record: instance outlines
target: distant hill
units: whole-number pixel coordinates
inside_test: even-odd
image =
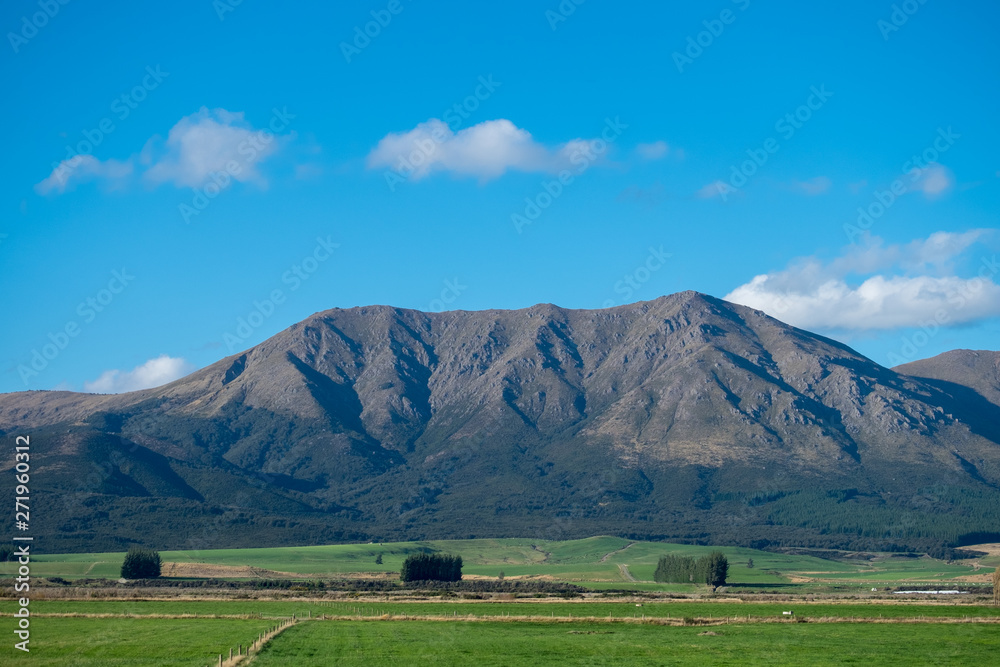
[[[894,367],[896,372],[921,378],[944,381],[969,387],[996,405],[1000,405],[1000,351],[953,350],[928,359],[921,360]]]
[[[762,546],[788,544],[828,547],[945,549],[1000,529],[1000,406],[957,384],[919,378],[886,369],[835,341],[784,324],[757,311],[691,291],[603,310],[569,310],[542,304],[524,310],[428,313],[383,306],[322,311],[250,349],[160,388],[112,396],[33,391],[0,395],[0,428],[9,435],[31,433],[40,551],[119,549],[133,542],[174,549],[351,541],[515,536],[563,539],[597,534]]]

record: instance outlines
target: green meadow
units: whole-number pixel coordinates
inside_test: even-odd
[[[569,665],[792,665],[836,665],[991,664],[1000,649],[1000,634],[995,626],[974,625],[826,624],[725,625],[708,627],[673,627],[580,623],[558,624],[526,623],[440,623],[417,622],[309,622],[292,627],[275,639],[253,664],[257,667],[319,667],[332,664],[371,667],[382,665],[450,665],[505,666],[552,664]]]
[[[691,591],[693,586],[652,583],[657,560],[666,553],[698,557],[718,548],[726,554],[730,564],[729,583],[735,586],[796,589],[803,583],[838,588],[956,583],[958,577],[991,572],[997,558],[977,560],[978,570],[969,561],[946,562],[930,558],[882,554],[873,560],[844,558],[831,559],[730,547],[716,547],[633,541],[614,537],[597,537],[562,542],[525,539],[494,539],[334,545],[274,548],[160,552],[164,562],[197,563],[225,566],[247,566],[308,577],[336,578],[348,574],[398,573],[405,556],[424,550],[460,554],[464,561],[463,574],[485,577],[544,577],[551,580],[582,584],[594,589],[611,588],[656,591]],[[31,572],[37,577],[90,578],[118,578],[124,553],[34,555]],[[0,564],[0,574],[12,574],[14,563]],[[374,562],[381,554],[382,564]]]
[[[151,665],[169,667],[202,667],[217,663],[218,654],[240,643],[247,645],[274,623],[266,620],[206,619],[104,618],[72,618],[47,617],[32,619],[29,654],[12,648],[13,641],[0,648],[0,665],[28,665],[42,667],[132,667]],[[8,635],[14,619],[4,616],[0,621],[4,634]]]
[[[741,602],[723,598],[717,601],[681,600],[629,602],[587,599],[574,601],[528,599],[484,601],[457,599],[446,601],[344,601],[244,599],[216,600],[36,599],[31,602],[32,614],[103,614],[124,616],[189,615],[206,616],[261,616],[265,618],[316,618],[322,615],[345,617],[420,616],[461,617],[519,617],[627,619],[656,618],[742,619],[749,616],[753,620],[783,619],[783,611],[793,611],[797,619],[879,619],[1000,618],[1000,607],[983,604],[933,604],[907,601],[835,602]],[[11,614],[18,608],[15,599],[0,600],[0,614]]]

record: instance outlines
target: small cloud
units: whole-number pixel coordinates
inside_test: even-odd
[[[820,176],[804,181],[792,181],[792,189],[801,193],[807,196],[815,196],[828,192],[832,185],[832,180],[824,176]]]
[[[433,118],[409,131],[401,133],[391,133],[382,138],[367,157],[367,168],[372,169],[382,167],[404,172],[415,180],[423,179],[435,172],[446,172],[488,180],[499,177],[509,170],[528,172],[553,172],[570,167],[577,156],[586,156],[590,163],[599,157],[593,147],[594,142],[581,139],[575,139],[554,147],[549,147],[535,141],[529,132],[504,119],[486,121],[455,133],[441,120]]]
[[[53,170],[48,177],[35,185],[35,190],[38,194],[47,195],[52,193],[61,194],[77,182],[84,182],[97,180],[102,181],[111,187],[120,187],[133,172],[134,167],[132,159],[122,162],[111,159],[102,162],[91,155],[77,155],[72,158],[61,161]]]
[[[161,146],[158,136],[149,141],[143,152],[143,161],[149,165],[144,175],[147,180],[155,184],[170,182],[179,187],[199,187],[208,181],[213,173],[227,171],[226,165],[234,161],[241,168],[231,175],[236,181],[264,184],[265,180],[257,168],[258,163],[277,151],[279,146],[273,135],[253,128],[245,119],[243,112],[232,112],[219,108],[210,110],[203,106],[198,112],[183,118],[171,128],[165,141]]]
[[[914,181],[909,190],[922,192],[927,199],[932,200],[939,199],[948,193],[955,186],[955,177],[949,169],[937,163],[933,163],[914,174]]]
[[[178,187],[199,187],[208,182],[214,173],[226,172],[226,177],[238,181],[267,185],[258,168],[260,163],[278,151],[284,138],[266,130],[255,129],[246,121],[242,112],[231,112],[220,108],[210,110],[204,107],[197,112],[181,119],[169,131],[166,140],[156,136],[147,141],[142,150],[123,161],[112,159],[102,161],[91,155],[79,155],[62,162],[34,188],[40,194],[61,194],[78,182],[99,181],[112,187],[123,186],[138,168],[145,180],[155,185],[170,183]]]
[[[94,381],[84,383],[84,391],[91,393],[121,393],[156,387],[173,381],[191,372],[195,368],[182,358],[173,358],[166,355],[161,355],[129,371],[111,370],[105,371]]]
[[[664,141],[660,140],[652,143],[641,143],[636,146],[636,152],[642,159],[649,160],[658,160],[666,156],[669,151],[669,145]]]

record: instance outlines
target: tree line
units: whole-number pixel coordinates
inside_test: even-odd
[[[400,574],[401,580],[405,582],[418,581],[461,581],[462,560],[461,556],[442,554],[428,554],[422,553],[408,556],[403,563]]]
[[[662,583],[703,583],[716,587],[724,585],[728,574],[728,559],[720,552],[714,551],[705,556],[697,559],[688,556],[666,555],[661,557],[654,573],[654,581]]]

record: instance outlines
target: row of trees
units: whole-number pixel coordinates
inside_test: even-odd
[[[421,553],[408,556],[403,563],[400,575],[401,580],[405,582],[418,581],[461,581],[462,560],[461,556],[445,554],[425,554]]]
[[[666,555],[661,557],[654,573],[654,581],[662,583],[705,583],[713,587],[725,585],[728,572],[728,560],[721,552],[715,551],[696,560],[686,556]]]

